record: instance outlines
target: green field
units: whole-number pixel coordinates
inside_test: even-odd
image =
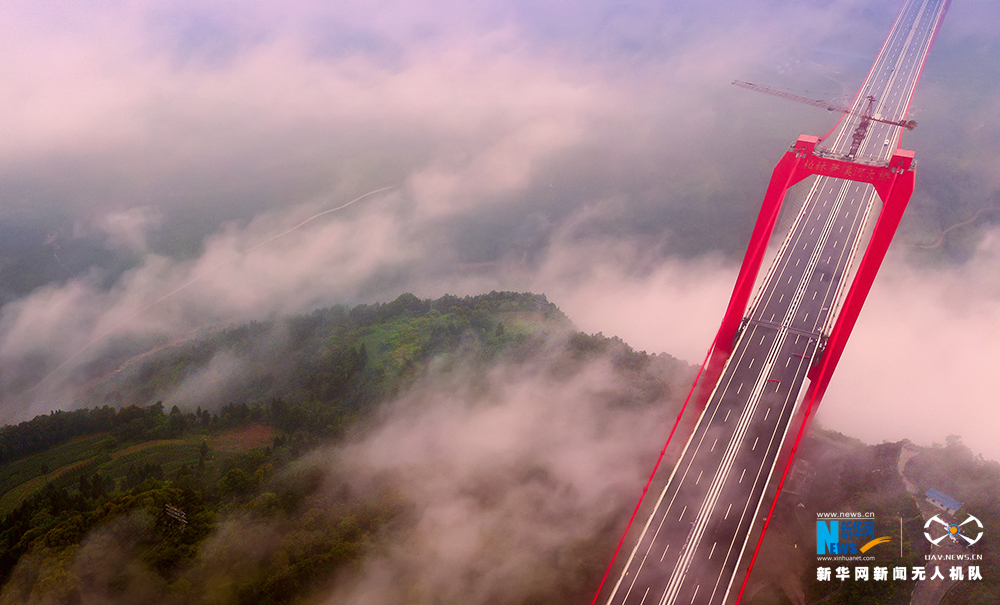
[[[44,479],[45,475],[54,476],[59,469],[96,456],[102,452],[107,452],[114,448],[114,439],[104,434],[99,434],[75,439],[24,458],[0,465],[0,496],[16,487],[37,478]]]
[[[161,465],[165,476],[173,476],[184,464],[193,469],[198,463],[200,446],[207,436],[192,434],[180,439],[163,439],[134,444],[116,445],[114,439],[107,435],[97,435],[79,438],[25,458],[0,465],[0,517],[7,515],[26,498],[51,483],[57,488],[70,487],[77,483],[81,475],[98,473],[107,478],[117,479],[125,476],[130,467],[141,467],[146,464]],[[213,458],[221,459],[239,452],[238,441],[229,438],[227,451],[213,451]],[[218,441],[221,437],[209,438],[210,442]]]

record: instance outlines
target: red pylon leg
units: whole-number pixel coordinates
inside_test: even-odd
[[[716,337],[712,345],[712,349],[695,404],[698,411],[703,410],[716,385],[723,369],[734,348],[734,341],[744,315],[769,242],[771,238],[787,191],[791,187],[803,155],[794,151],[788,151],[781,158],[774,169],[739,273],[726,311]]]
[[[881,170],[879,175],[867,181],[872,183],[884,203],[858,269],[830,335],[821,361],[809,371],[810,384],[803,400],[803,405],[797,413],[794,422],[799,422],[799,429],[792,445],[783,449],[776,463],[787,460],[749,565],[735,603],[739,604],[786,478],[792,466],[799,444],[814,413],[820,403],[894,235],[914,189],[915,174],[911,168],[913,155],[911,151],[899,150],[890,161],[889,168]]]
[[[915,177],[913,170],[903,169],[888,183],[876,184],[876,189],[883,200],[883,207],[857,271],[826,345],[821,362],[810,370],[809,377],[816,386],[810,385],[817,406],[823,396],[879,269],[914,189]],[[894,161],[901,157],[905,160],[905,156],[894,156]],[[898,168],[891,161],[890,168]]]

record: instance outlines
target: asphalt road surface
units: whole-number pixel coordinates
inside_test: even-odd
[[[817,358],[849,283],[852,267],[881,204],[870,185],[824,177],[817,178],[748,313],[733,353],[674,470],[663,486],[651,486],[650,495],[658,498],[643,526],[632,529],[632,548],[622,568],[608,582],[599,601],[611,604],[732,604],[742,578],[736,576],[752,529],[761,527],[763,500],[810,364]],[[872,115],[889,120],[904,119],[933,36],[946,7],[947,0],[909,0],[904,6],[852,106],[860,115],[868,105],[868,95],[875,96]],[[901,127],[872,121],[855,159],[864,162],[885,162],[898,146]],[[860,116],[846,114],[834,133],[827,138],[822,153],[842,157],[848,154]]]

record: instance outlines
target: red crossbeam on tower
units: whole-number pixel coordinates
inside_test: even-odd
[[[644,497],[690,402],[695,404],[696,413],[704,409],[732,352],[750,296],[788,189],[811,175],[826,176],[873,185],[883,204],[867,247],[824,349],[809,371],[810,386],[791,426],[798,427],[794,443],[780,452],[774,469],[783,468],[782,475],[736,599],[737,604],[741,598],[778,498],[811,415],[820,403],[913,191],[915,179],[912,151],[897,149],[885,164],[870,164],[815,154],[819,137],[802,134],[779,161],[774,170],[722,323],[678,416],[643,493]],[[595,604],[643,500],[641,496],[594,598]]]
[[[870,239],[819,362],[813,364],[808,374],[810,384],[792,426],[798,425],[796,437],[791,447],[779,454],[775,468],[784,466],[783,471],[737,598],[738,603],[745,588],[783,485],[812,414],[820,403],[880,267],[914,189],[915,177],[912,151],[897,149],[887,164],[877,166],[815,155],[815,150],[819,137],[802,135],[778,163],[773,173],[753,235],[747,257],[754,251],[752,262],[744,264],[725,319],[715,342],[731,342],[742,317],[742,310],[737,318],[728,315],[737,308],[745,309],[750,290],[759,270],[764,251],[773,231],[781,205],[789,188],[812,174],[872,184],[883,204]]]

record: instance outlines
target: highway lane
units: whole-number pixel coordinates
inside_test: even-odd
[[[608,589],[607,604],[683,603],[730,603],[735,596],[732,586],[747,550],[747,538],[761,521],[761,506],[810,364],[817,358],[844,296],[857,253],[880,202],[869,185],[822,177],[816,180],[749,311],[732,355],[679,460],[662,489],[623,567]],[[875,96],[874,114],[893,121],[904,118],[946,0],[909,0],[902,9],[853,104],[855,112],[863,112],[869,95]],[[887,160],[898,145],[901,127],[872,121],[856,156],[857,161],[878,162]],[[841,158],[848,153],[860,116],[844,116],[824,153]]]

